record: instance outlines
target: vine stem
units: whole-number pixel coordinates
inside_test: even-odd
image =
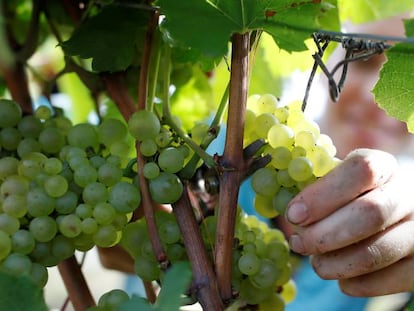
[[[193,287],[195,287],[196,293],[199,301],[205,311],[220,311],[224,309],[219,292],[214,272],[202,239],[198,224],[191,206],[187,191],[185,191],[178,201],[173,204],[173,211],[180,229],[189,260],[192,268],[193,276]]]
[[[79,263],[77,261],[75,256],[73,256],[59,263],[58,268],[65,286],[68,292],[69,297],[76,311],[82,311],[86,310],[90,307],[95,306],[96,304],[91,293],[80,267]]]
[[[222,168],[220,176],[220,183],[219,206],[217,213],[217,218],[216,246],[214,255],[215,261],[215,269],[218,281],[220,292],[223,300],[228,301],[232,299],[231,279],[232,263],[232,254],[239,187],[244,177],[244,173],[246,169],[246,162],[243,156],[243,137],[246,106],[248,85],[249,61],[249,33],[235,34],[232,37],[232,53],[227,126],[225,149],[222,158],[219,160]]]

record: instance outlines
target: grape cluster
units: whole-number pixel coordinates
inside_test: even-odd
[[[51,117],[43,108],[32,115],[23,116],[20,107],[13,101],[2,99],[0,103],[0,144],[1,148],[0,171],[0,269],[15,275],[28,274],[39,286],[44,286],[47,281],[47,267],[55,265],[74,254],[75,250],[86,251],[94,246],[109,247],[120,241],[122,227],[129,221],[131,213],[139,206],[141,198],[139,189],[132,179],[124,177],[122,166],[128,153],[128,130],[124,123],[116,119],[106,119],[97,126],[86,123],[74,125],[64,116]]]
[[[247,144],[257,139],[263,139],[268,143],[262,152],[271,156],[271,162],[265,167],[259,169],[252,175],[251,182],[252,187],[256,194],[254,204],[256,211],[266,218],[271,218],[283,213],[289,201],[303,188],[328,172],[338,164],[339,160],[335,157],[336,149],[328,135],[321,133],[318,124],[306,117],[302,111],[300,102],[293,102],[286,106],[281,106],[275,95],[265,94],[260,96],[256,95],[249,97],[247,106],[245,138]]]
[[[143,110],[133,113],[128,122],[129,131],[139,144],[140,150],[146,161],[143,168],[143,174],[149,183],[149,189],[152,199],[156,202],[162,204],[171,204],[177,201],[181,196],[184,188],[182,183],[177,174],[183,167],[186,159],[189,155],[189,149],[180,139],[176,134],[165,125],[161,125],[160,120],[154,112]]]

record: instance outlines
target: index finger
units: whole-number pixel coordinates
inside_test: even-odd
[[[397,167],[397,161],[391,154],[382,151],[367,149],[357,149],[349,154],[342,163],[326,175],[304,189],[289,203],[286,212],[286,217],[288,221],[296,225],[305,226],[315,222],[324,218],[362,194],[383,184],[390,179]]]

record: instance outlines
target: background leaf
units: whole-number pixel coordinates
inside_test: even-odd
[[[414,48],[414,44],[410,43],[398,43],[387,52],[387,61],[381,70],[380,77],[373,91],[375,96],[376,101],[380,107],[384,109],[389,115],[407,123],[408,129],[410,132],[414,133]],[[414,37],[414,19],[405,22],[407,36]]]

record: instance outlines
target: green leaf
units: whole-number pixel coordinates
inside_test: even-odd
[[[387,52],[387,61],[381,70],[379,79],[373,90],[377,104],[382,108],[391,116],[407,123],[408,131],[414,133],[414,48],[414,43],[398,43]],[[407,35],[414,37],[414,20],[410,20],[405,23]]]
[[[328,24],[330,29],[337,28],[337,18],[323,18],[328,11],[334,17],[336,10],[330,10],[334,8],[329,4],[336,1],[324,2],[317,0],[298,1],[294,0],[264,0],[260,1],[244,0],[185,0],[179,1],[159,0],[157,3],[165,17],[161,27],[172,45],[199,50],[206,56],[213,57],[224,55],[227,50],[229,41],[233,33],[242,33],[253,30],[263,30],[271,34],[280,47],[288,51],[298,51],[307,49],[303,42],[314,31],[326,25],[320,23],[320,19]],[[188,13],[190,11],[193,18],[189,18]]]
[[[137,50],[142,44],[148,19],[148,11],[141,10],[136,8],[119,5],[107,5],[97,14],[87,19],[73,34],[68,40],[61,44],[66,54],[73,56],[78,56],[85,59],[92,58],[92,69],[99,72],[107,71],[111,72],[125,70],[128,66],[132,64],[137,54]]]
[[[341,21],[351,21],[354,23],[362,23],[382,19],[406,12],[407,12],[413,9],[413,0],[401,0],[397,1],[383,0],[360,0],[356,1],[342,0],[338,0],[340,16]]]
[[[189,262],[175,262],[166,274],[164,279],[162,283],[162,287],[157,300],[155,306],[158,311],[166,311],[179,310],[180,304],[181,306],[182,296],[191,282],[192,274]]]
[[[47,311],[48,309],[45,302],[43,294],[43,289],[35,285],[32,280],[25,276],[16,277],[5,273],[0,272],[0,310],[15,311]]]

